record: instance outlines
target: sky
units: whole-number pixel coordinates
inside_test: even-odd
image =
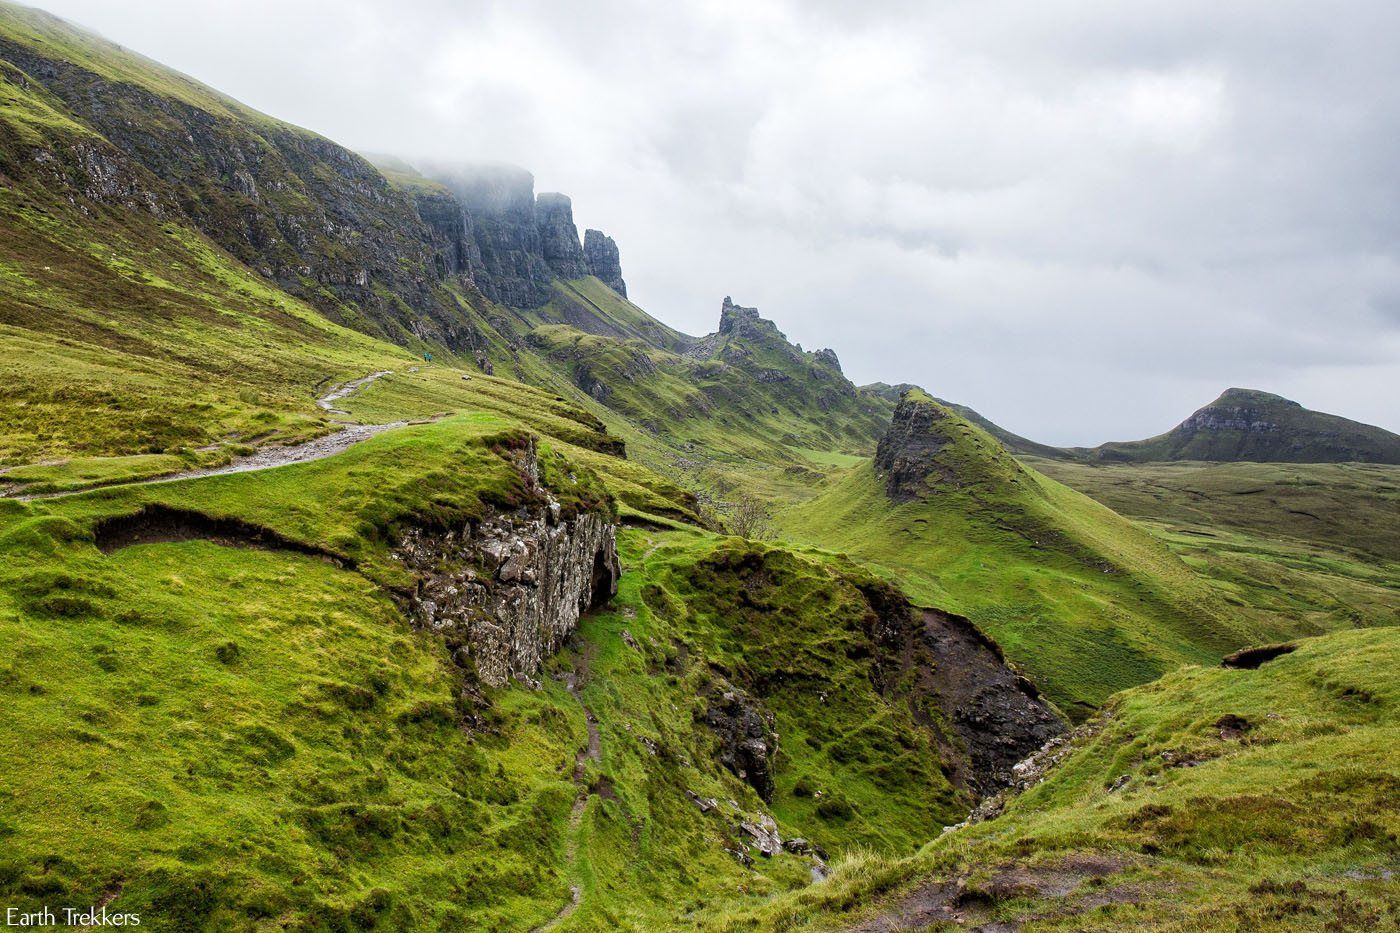
[[[631,298],[658,318],[694,335],[714,331],[724,295],[756,307],[805,348],[833,347],[854,382],[914,382],[1039,442],[1088,445],[1160,434],[1231,385],[1269,390],[1318,408],[1400,431],[1400,209],[1400,5],[1390,0],[1181,0],[1123,3],[1118,0],[807,0],[590,0],[239,0],[37,0],[39,5],[189,74],[259,109],[357,149],[423,159],[513,162],[534,172],[538,190],[569,193],[580,228],[597,226],[617,239]]]

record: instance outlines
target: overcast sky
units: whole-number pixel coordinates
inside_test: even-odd
[[[538,188],[571,194],[579,226],[598,226],[618,239],[631,297],[662,320],[696,335],[714,330],[723,295],[758,308],[806,348],[834,347],[853,381],[915,382],[1039,441],[1079,445],[1158,434],[1231,385],[1269,389],[1315,407],[1400,430],[1400,12],[1395,0],[1268,0],[877,2],[711,0],[707,2],[363,0],[38,0],[40,5],[198,78],[260,109],[360,149],[445,159],[513,161],[535,172]]]

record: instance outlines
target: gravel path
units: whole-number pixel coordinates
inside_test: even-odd
[[[373,425],[346,425],[334,433],[293,445],[263,448],[250,455],[237,458],[223,466],[192,470],[153,478],[67,491],[11,496],[22,501],[68,497],[98,488],[158,484],[225,474],[257,471],[322,459],[341,452],[353,445],[390,429],[428,422],[420,420]],[[346,414],[341,410],[333,407],[333,403],[347,397],[360,388],[392,373],[380,371],[335,387],[331,392],[317,399],[317,405],[325,411]]]

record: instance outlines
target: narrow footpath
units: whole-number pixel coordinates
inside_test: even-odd
[[[428,423],[425,419],[372,425],[346,424],[333,433],[293,445],[261,448],[252,454],[237,458],[223,466],[191,470],[147,479],[108,484],[58,492],[12,495],[7,497],[25,501],[66,497],[104,488],[158,484],[225,474],[266,470],[297,463],[310,462],[335,455],[362,441],[388,430],[412,424]],[[328,412],[346,414],[348,413],[332,406],[364,386],[393,373],[382,371],[334,387],[328,394],[317,399],[317,406]]]

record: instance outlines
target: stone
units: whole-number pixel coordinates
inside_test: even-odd
[[[772,818],[766,815],[762,815],[755,821],[745,821],[740,824],[740,828],[752,839],[751,846],[757,849],[762,857],[771,857],[783,852],[783,844],[775,823]]]
[[[773,717],[753,698],[737,690],[727,690],[717,698],[710,698],[705,721],[719,739],[718,762],[753,788],[765,802],[771,801],[774,791],[772,757],[776,749],[777,737],[773,727]]]
[[[589,274],[583,251],[573,219],[571,198],[559,193],[540,193],[535,202],[535,222],[538,233],[541,254],[545,262],[556,275],[565,279],[577,279]]]
[[[613,238],[595,229],[587,229],[584,234],[583,251],[588,274],[597,277],[621,296],[627,297],[626,285],[621,273],[619,248]]]
[[[936,455],[951,442],[943,431],[942,424],[951,414],[940,406],[917,399],[910,393],[905,393],[895,410],[890,426],[878,444],[874,463],[877,470],[885,479],[887,493],[894,502],[907,502],[925,495],[933,489],[927,481],[931,475],[938,474],[944,479],[951,479],[949,471],[936,461]]]
[[[404,531],[392,552],[417,579],[416,589],[405,599],[407,612],[417,625],[443,635],[461,660],[470,659],[480,681],[497,688],[516,678],[531,682],[546,660],[558,650],[576,627],[581,614],[615,596],[620,572],[615,527],[601,512],[584,512],[566,519],[546,493],[537,502],[509,511],[494,511],[478,522],[454,529],[411,527]],[[519,465],[530,487],[537,490],[538,466],[532,446]]]

